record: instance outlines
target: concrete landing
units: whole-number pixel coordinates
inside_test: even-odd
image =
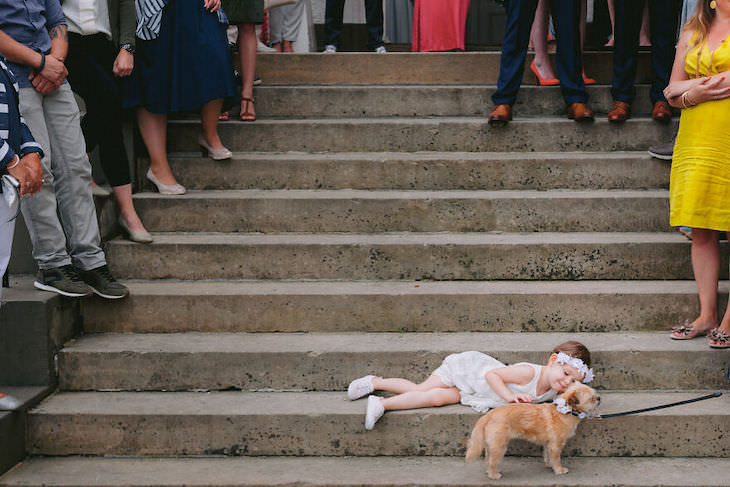
[[[437,487],[476,487],[486,485],[497,485],[503,487],[553,487],[557,485],[575,487],[730,487],[727,458],[563,458],[563,464],[571,470],[568,474],[558,477],[548,470],[535,458],[505,458],[500,466],[504,477],[498,481],[488,480],[481,460],[466,464],[459,458],[422,457],[378,458],[295,458],[273,457],[221,458],[166,458],[150,459],[128,458],[32,458],[0,479],[0,487],[31,487],[38,486],[77,487],[175,487],[179,486],[212,487],[244,486],[249,487],[287,487],[303,485],[314,487],[410,487],[414,486]]]

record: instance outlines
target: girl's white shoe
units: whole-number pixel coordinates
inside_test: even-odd
[[[367,376],[354,380],[349,384],[348,391],[348,398],[351,400],[355,400],[365,396],[373,392],[374,388],[372,381],[373,375],[367,375]]]
[[[365,421],[365,430],[372,430],[375,424],[383,415],[385,411],[382,402],[381,398],[377,396],[372,395],[368,397],[368,400]]]
[[[0,411],[11,411],[17,409],[20,405],[20,401],[13,397],[4,393],[0,392]]]

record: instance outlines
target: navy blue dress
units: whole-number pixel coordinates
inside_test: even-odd
[[[226,26],[219,22],[218,15],[205,10],[202,0],[170,0],[164,8],[159,36],[149,42],[137,38],[134,70],[124,81],[124,108],[143,106],[150,112],[161,114],[165,113],[196,110],[212,100],[237,96],[230,52],[225,32]]]

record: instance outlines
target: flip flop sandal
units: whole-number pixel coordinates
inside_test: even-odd
[[[676,340],[688,340],[702,336],[704,336],[707,334],[707,330],[697,329],[691,326],[689,320],[686,320],[684,323],[673,327],[672,332],[669,338]]]
[[[718,349],[730,349],[730,334],[718,328],[714,328],[709,334],[710,338],[710,347]]]

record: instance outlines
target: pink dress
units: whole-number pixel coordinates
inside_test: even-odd
[[[412,52],[451,51],[455,50],[464,51],[465,47],[465,28],[467,13],[469,8],[470,0],[415,0],[414,10]]]

